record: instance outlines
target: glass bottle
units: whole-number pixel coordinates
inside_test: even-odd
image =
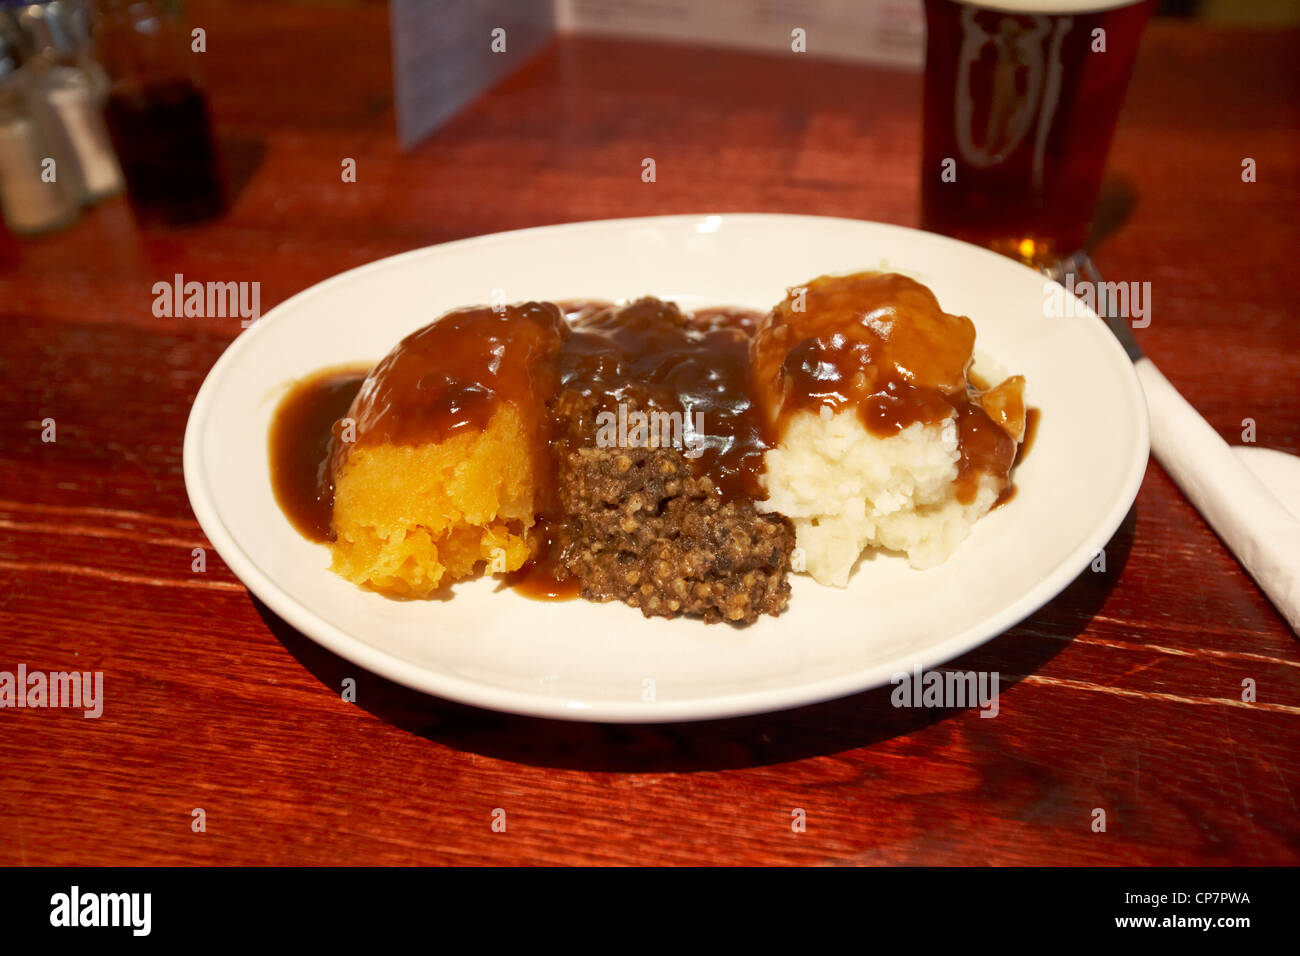
[[[128,199],[138,221],[145,225],[181,225],[205,220],[221,213],[226,205],[225,183],[206,97],[199,85],[191,35],[176,3],[163,0],[97,0],[95,23],[95,49],[110,78],[105,117],[125,175]]]

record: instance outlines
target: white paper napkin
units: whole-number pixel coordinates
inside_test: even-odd
[[[1148,401],[1152,449],[1157,459],[1286,619],[1295,633],[1300,634],[1300,521],[1243,463],[1212,427],[1183,398],[1149,359],[1143,357],[1134,364]]]

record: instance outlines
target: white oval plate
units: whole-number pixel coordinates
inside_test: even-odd
[[[233,572],[281,618],[334,653],[405,686],[481,707],[545,717],[598,721],[653,722],[725,717],[795,707],[887,684],[894,674],[947,662],[1015,624],[1062,591],[1113,535],[1137,494],[1149,450],[1145,402],[1128,358],[1096,315],[1047,317],[1043,276],[991,252],[929,233],[861,221],[804,216],[727,214],[674,216],[558,225],[480,237],[404,253],[335,276],[287,300],[238,337],[214,366],[195,399],[184,440],[184,471],[191,504],[204,531]],[[884,267],[908,273],[931,286],[945,310],[970,315],[977,328],[977,349],[1008,371],[1026,374],[1028,400],[1043,411],[1036,443],[1017,474],[1018,495],[980,522],[946,565],[922,572],[889,555],[862,562],[848,589],[824,588],[797,574],[788,611],[743,629],[685,619],[647,619],[622,603],[535,602],[485,579],[458,584],[450,601],[394,601],[359,589],[329,572],[327,547],[303,539],[280,513],[269,482],[267,436],[273,409],[292,380],[326,366],[378,359],[406,334],[453,307],[497,300],[662,297],[692,308],[723,303],[767,310],[793,286],[819,275]]]

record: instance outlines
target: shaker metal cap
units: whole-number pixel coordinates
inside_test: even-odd
[[[60,53],[79,53],[89,45],[85,6],[78,0],[0,0],[0,6],[16,29],[18,51],[24,60],[51,50]]]

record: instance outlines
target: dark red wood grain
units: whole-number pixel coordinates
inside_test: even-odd
[[[0,710],[0,863],[1300,863],[1300,655],[1293,634],[1154,462],[1132,512],[1109,547],[1106,573],[1087,573],[1032,618],[956,663],[1004,675],[1000,717],[896,710],[880,690],[787,713],[690,725],[635,727],[567,724],[500,715],[431,699],[368,675],[302,637],[253,600],[210,548],[206,575],[190,573],[191,548],[208,545],[187,506],[180,451],[188,408],[207,370],[239,330],[238,320],[154,318],[152,284],[171,277],[261,281],[263,309],[340,270],[417,246],[505,229],[574,220],[708,210],[829,214],[917,224],[920,77],[909,73],[789,58],[581,38],[561,38],[410,154],[395,146],[385,9],[345,9],[193,2],[191,18],[209,32],[203,65],[239,196],[226,219],[184,232],[141,234],[118,199],[50,238],[0,241],[0,668],[104,670],[108,702],[98,721],[63,710]],[[1138,338],[1164,372],[1230,442],[1252,417],[1261,446],[1300,451],[1300,326],[1292,280],[1300,230],[1300,46],[1295,35],[1234,32],[1156,21],[1150,27],[1112,153],[1105,210],[1112,227],[1094,255],[1107,279],[1153,282],[1152,324]],[[342,158],[357,159],[358,183],[341,183]],[[358,704],[339,698],[344,677],[358,679]],[[657,159],[657,183],[640,182],[644,156]],[[1258,182],[1241,183],[1242,158],[1257,160]],[[57,420],[58,443],[39,440],[44,417]],[[791,809],[807,811],[807,833],[791,832]],[[1091,831],[1093,808],[1107,810],[1107,832]],[[1258,702],[1240,700],[1244,678],[1258,683]],[[191,832],[191,811],[206,810],[207,832]],[[507,833],[490,829],[496,807],[507,809]]]

